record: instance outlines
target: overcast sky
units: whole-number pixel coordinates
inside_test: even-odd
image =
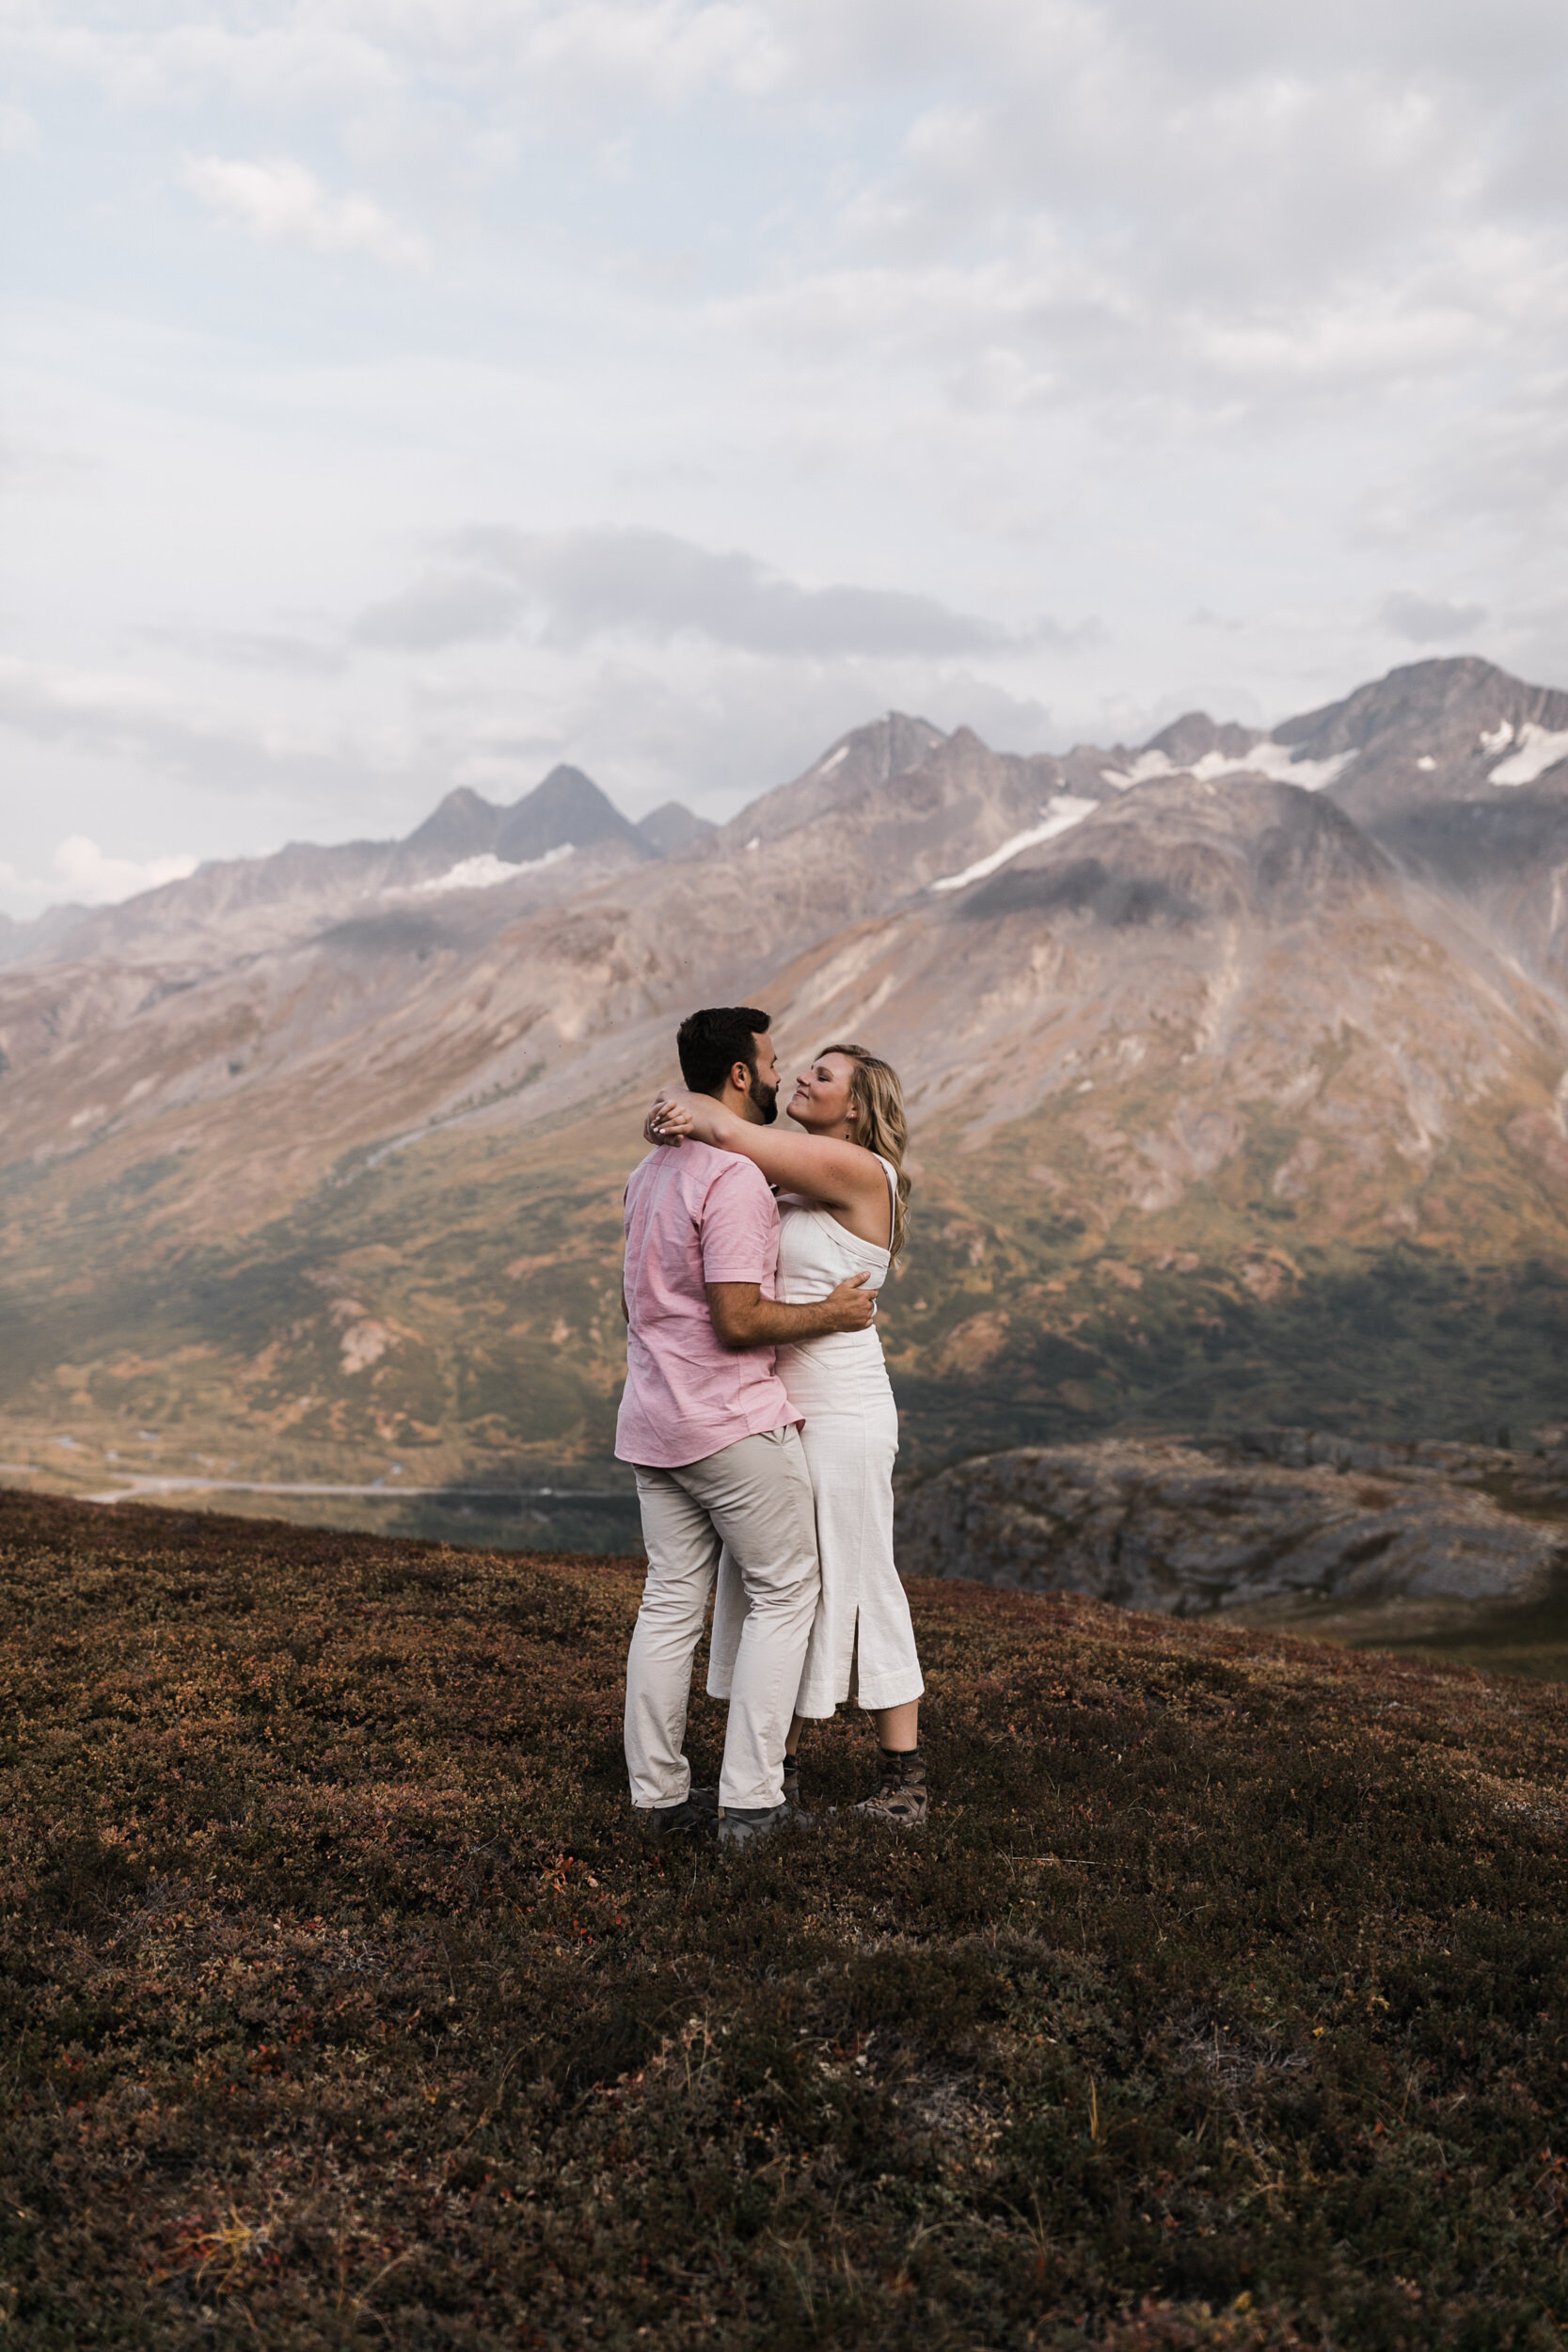
[[[1144,736],[1185,707],[1269,723],[1413,658],[1477,650],[1538,681],[1568,686],[1568,13],[1557,0],[0,0],[0,161],[7,301],[0,454],[0,905],[119,895],[188,860],[409,828],[457,782],[511,801],[562,757],[584,766],[634,816],[673,794],[715,817],[805,766],[838,732],[893,705],[1021,750]]]

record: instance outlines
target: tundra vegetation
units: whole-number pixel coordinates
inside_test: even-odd
[[[619,1723],[622,1656],[639,1589],[634,1563],[502,1553],[13,1494],[0,1497],[4,1727],[1,2309],[8,2345],[518,2347],[567,2345],[1284,2347],[1551,2347],[1568,2316],[1563,1788],[1568,1697],[1559,1686],[945,1582],[913,1587],[938,1810],[924,1836],[876,1832],[843,1810],[865,1784],[867,1736],[848,1721],[811,1736],[807,1798],[833,1816],[742,1856],[640,1837],[625,1803]],[[689,1740],[700,1775],[716,1773],[721,1714],[698,1698]]]
[[[615,1488],[611,1436],[626,1352],[619,1305],[620,1206],[626,1172],[639,1154],[642,1097],[615,1110],[613,1144],[586,1125],[551,1137],[443,1136],[322,1193],[254,1232],[219,1241],[193,1230],[174,1159],[135,1199],[112,1185],[72,1200],[53,1163],[0,1176],[7,1347],[0,1351],[0,1401],[11,1459],[34,1461],[50,1481],[102,1492],[131,1472],[388,1483],[372,1522],[388,1534],[468,1535],[597,1550],[627,1540],[557,1502],[518,1527],[515,1509],[471,1530],[428,1503],[397,1503],[395,1486]],[[1164,1215],[1124,1212],[1097,1228],[1043,1201],[1032,1168],[1071,1164],[1055,1118],[1043,1115],[991,1132],[983,1152],[966,1150],[956,1123],[923,1132],[914,1238],[884,1301],[883,1333],[900,1406],[902,1468],[917,1472],[1000,1448],[1149,1431],[1210,1437],[1272,1421],[1367,1437],[1530,1441],[1537,1426],[1560,1420],[1568,1291],[1559,1208],[1550,1250],[1491,1216],[1492,1197],[1453,1182],[1481,1264],[1381,1233],[1330,1241],[1294,1234],[1247,1167],[1198,1186]]]

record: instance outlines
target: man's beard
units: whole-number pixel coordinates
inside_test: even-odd
[[[751,1099],[761,1113],[761,1123],[769,1124],[776,1122],[779,1085],[765,1085],[757,1073],[753,1070],[748,1091]]]

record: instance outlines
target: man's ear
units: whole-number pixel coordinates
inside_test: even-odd
[[[738,1060],[732,1064],[728,1081],[736,1092],[744,1095],[749,1093],[752,1081],[753,1073],[749,1064]]]

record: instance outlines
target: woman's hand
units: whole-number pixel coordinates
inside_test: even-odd
[[[687,1137],[704,1141],[712,1139],[705,1128],[715,1122],[704,1120],[704,1111],[715,1112],[718,1108],[706,1098],[693,1096],[682,1089],[661,1089],[644,1125],[644,1139],[651,1144],[677,1145]]]
[[[643,1139],[649,1145],[680,1145],[685,1132],[684,1114],[661,1093],[645,1119],[642,1134]]]

